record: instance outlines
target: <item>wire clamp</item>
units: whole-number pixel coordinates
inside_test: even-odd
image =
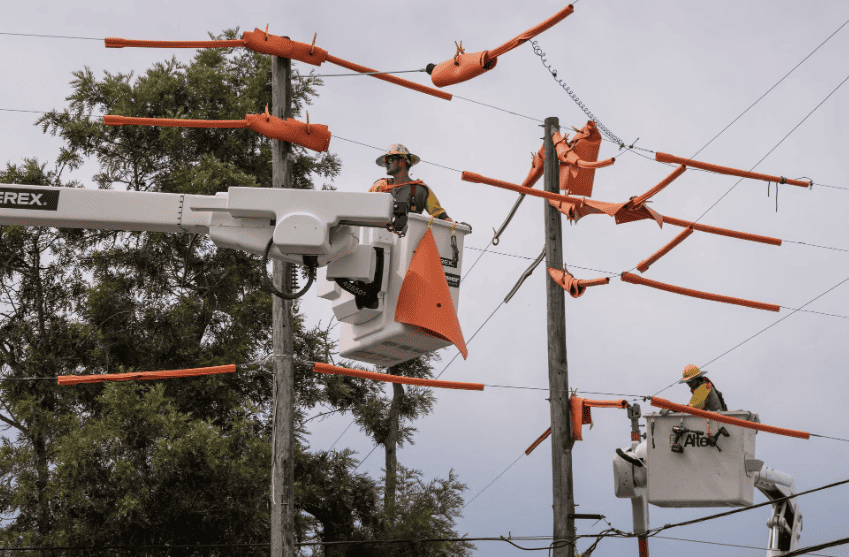
[[[458,42],[454,41],[454,43],[456,48],[456,52],[454,56],[454,65],[459,67],[459,63],[458,59],[461,54],[465,54],[465,51],[462,45],[462,40]]]
[[[314,53],[315,43],[317,36],[317,32],[315,32],[314,35],[311,45],[310,51],[310,55],[313,55]]]
[[[267,24],[265,30],[265,41],[268,41],[268,32],[269,24]]]
[[[266,122],[268,122],[270,119],[269,106],[267,103],[265,107]]]

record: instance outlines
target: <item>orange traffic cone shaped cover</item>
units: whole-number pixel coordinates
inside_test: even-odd
[[[563,163],[560,168],[560,189],[567,190],[571,195],[591,197],[593,188],[595,168],[582,168],[577,162],[592,163],[597,162],[602,137],[593,121],[589,121],[573,138],[569,145],[564,141],[557,143],[557,151],[558,157]]]
[[[428,229],[415,251],[401,287],[395,313],[395,321],[420,328],[434,336],[451,342],[459,349],[465,359],[468,353],[457,315],[453,303],[439,253],[432,232]]]

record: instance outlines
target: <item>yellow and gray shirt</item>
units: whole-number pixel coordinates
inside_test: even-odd
[[[719,397],[715,388],[709,380],[706,380],[692,391],[692,397],[688,405],[691,407],[715,412],[723,410]]]
[[[425,210],[432,216],[443,220],[448,219],[447,212],[441,207],[437,198],[427,185],[420,180],[417,180],[400,184],[394,184],[392,178],[383,178],[376,181],[369,191],[376,192],[391,193],[397,201],[408,202],[410,207],[410,212],[414,212],[420,214]]]

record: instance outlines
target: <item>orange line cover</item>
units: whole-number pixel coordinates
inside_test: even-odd
[[[115,374],[85,375],[73,375],[59,376],[57,379],[59,385],[74,385],[82,383],[94,383],[110,381],[147,380],[152,380],[228,373],[234,373],[236,370],[236,365],[229,365],[166,371],[150,371]]]
[[[648,258],[644,260],[637,265],[637,269],[642,273],[646,272],[650,266],[686,239],[690,235],[693,233],[693,228],[688,227],[674,238],[668,243]]]
[[[654,397],[650,400],[652,406],[678,412],[688,413],[700,417],[720,422],[760,431],[804,439],[809,439],[811,433],[761,424],[726,416],[716,413],[695,408],[688,406],[675,403],[659,397]]]
[[[705,225],[671,217],[663,216],[662,219],[663,223],[667,223],[675,226],[692,228],[697,231],[719,235],[755,242],[779,246],[783,243],[781,239],[769,237],[727,229]]]
[[[582,425],[588,424],[592,425],[591,411],[591,407],[608,408],[619,408],[624,409],[628,407],[628,403],[624,399],[603,401],[599,400],[584,399],[573,395],[570,399],[570,411],[572,422],[573,438],[575,441],[582,440],[581,429]],[[543,441],[551,434],[551,428],[548,428],[540,437],[525,450],[525,454],[528,455]]]
[[[457,382],[437,380],[413,378],[339,367],[328,364],[315,362],[313,370],[314,372],[326,374],[337,374],[361,378],[386,382],[431,387],[446,388],[464,390],[471,390],[484,391],[484,385],[479,383]]]
[[[777,312],[781,310],[779,305],[770,304],[720,295],[689,289],[643,278],[628,272],[621,275],[622,280],[629,283],[642,285],[678,294],[707,300],[739,305],[751,308]]]
[[[783,183],[804,187],[809,187],[811,182],[802,180],[788,179],[781,177],[758,173],[749,172],[741,170],[679,157],[665,153],[657,152],[655,159],[660,162],[679,164],[712,172],[765,181]]]
[[[244,120],[202,120],[151,118],[141,118],[112,115],[104,115],[104,124],[112,126],[131,125],[161,126],[166,127],[221,128],[248,128],[269,138],[293,143],[320,152],[327,151],[331,137],[328,127],[320,124],[307,124],[291,118],[283,119],[261,113],[246,115]]]
[[[486,177],[479,174],[467,171],[463,171],[461,175],[462,180],[475,183],[480,183],[497,187],[541,198],[569,203],[577,204],[582,202],[581,198],[557,194],[545,191],[540,191],[527,188],[508,182]]]

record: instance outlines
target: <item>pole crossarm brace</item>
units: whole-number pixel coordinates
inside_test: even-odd
[[[245,31],[242,40],[201,41],[160,41],[134,40],[119,38],[105,38],[105,45],[108,48],[140,47],[145,48],[223,48],[244,47],[259,53],[281,57],[317,66],[326,61],[362,74],[373,74],[376,70],[347,61],[329,54],[326,50],[311,44],[294,41],[288,38],[274,35],[257,28],[253,31]],[[378,79],[446,100],[452,100],[451,94],[407,80],[390,75],[371,75]]]

